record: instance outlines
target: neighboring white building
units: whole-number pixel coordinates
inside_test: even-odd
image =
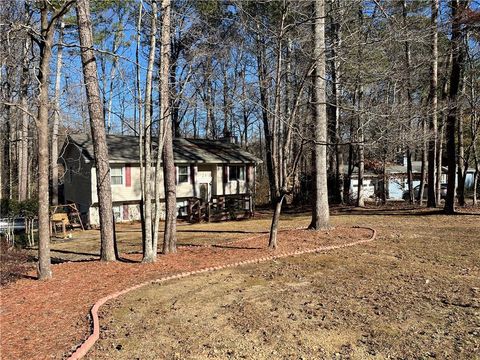
[[[179,216],[187,215],[188,204],[195,200],[205,204],[224,204],[235,200],[247,214],[251,214],[253,207],[253,197],[255,190],[255,166],[262,161],[233,143],[228,138],[217,140],[193,139],[174,138],[174,158],[176,167],[177,187],[177,203]],[[75,203],[87,224],[94,226],[99,225],[96,170],[94,162],[93,145],[91,137],[86,135],[69,135],[64,144],[58,160],[65,166],[64,185],[64,198],[67,203]],[[135,136],[107,135],[107,142],[110,160],[113,209],[116,222],[140,220],[140,210],[141,192],[139,158],[139,138]],[[152,159],[156,159],[156,142],[153,143],[154,155]],[[164,199],[163,181],[161,187],[161,199]],[[154,183],[152,178],[152,195]]]
[[[403,164],[390,164],[386,166],[388,195],[388,200],[402,200],[404,192],[408,189],[407,173],[406,158]],[[375,194],[379,194],[382,188],[383,176],[381,173],[377,173],[367,170],[364,175],[364,193],[365,197],[375,197]],[[421,173],[421,161],[412,161],[413,188],[420,185]],[[356,198],[358,191],[358,170],[356,167],[352,175],[351,190],[352,198]],[[471,190],[473,187],[474,173],[474,169],[468,169],[466,174],[465,187],[466,190]],[[447,167],[442,167],[442,174],[441,178],[442,184],[447,183]],[[426,170],[428,166],[428,163],[426,163]],[[456,176],[456,183],[458,180]]]

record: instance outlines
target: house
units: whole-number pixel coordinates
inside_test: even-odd
[[[222,218],[227,217],[233,205],[245,216],[250,216],[253,211],[253,198],[255,191],[255,167],[261,160],[241,148],[228,137],[218,140],[176,138],[173,142],[177,184],[177,207],[179,216],[193,216],[195,210],[200,217],[202,207],[206,212],[210,211]],[[75,203],[87,224],[94,226],[99,225],[98,203],[93,146],[92,138],[86,134],[68,135],[65,141],[58,160],[65,166],[64,185],[64,198],[67,203]],[[109,156],[114,218],[117,222],[139,220],[141,207],[140,158],[139,138],[135,136],[115,135],[106,135]],[[162,179],[160,196],[162,201],[161,217],[164,217],[164,192]],[[156,140],[153,144],[154,159],[156,159]],[[154,182],[152,177],[152,195]]]
[[[402,200],[404,193],[408,188],[406,157],[402,163],[388,164],[385,169],[387,176],[387,199],[392,200]],[[365,197],[373,198],[376,194],[380,194],[383,184],[383,175],[379,171],[374,171],[367,169],[364,175],[364,193]],[[420,185],[422,172],[422,161],[412,161],[412,165],[413,187]],[[358,170],[356,167],[352,175],[351,188],[352,197],[356,198],[358,191]],[[474,169],[468,169],[466,174],[465,189],[470,191],[473,187],[473,183]],[[443,165],[441,179],[442,184],[447,182],[447,176],[448,168]],[[425,163],[425,171],[427,171],[428,163]]]

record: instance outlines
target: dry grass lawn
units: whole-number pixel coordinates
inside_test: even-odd
[[[362,359],[480,359],[480,215],[447,216],[414,211],[355,212],[332,215],[332,223],[336,226],[366,225],[378,229],[377,240],[369,244],[326,253],[301,256],[195,276],[158,285],[152,285],[129,294],[107,305],[103,310],[101,339],[89,355],[90,359]],[[268,219],[251,223],[236,223],[238,230],[263,231],[268,228]],[[308,216],[288,216],[284,226],[302,226],[308,223]],[[181,241],[194,242],[202,238],[202,232],[180,234]],[[201,224],[197,230],[209,230],[208,224]],[[220,226],[232,229],[232,223],[225,223]],[[237,235],[229,234],[230,241]]]

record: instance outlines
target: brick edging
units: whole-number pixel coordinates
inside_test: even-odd
[[[360,228],[372,231],[372,235],[370,238],[356,241],[344,244],[318,247],[318,248],[279,253],[269,256],[241,261],[228,264],[204,268],[187,272],[180,273],[151,280],[129,287],[125,289],[106,296],[98,300],[93,306],[90,311],[93,324],[93,331],[85,341],[77,348],[73,354],[68,357],[68,360],[75,360],[83,358],[93,346],[99,338],[100,332],[98,312],[101,306],[109,301],[132,291],[148,285],[165,282],[170,280],[183,278],[191,275],[198,274],[235,267],[243,265],[265,262],[271,260],[293,256],[327,251],[349,247],[373,241],[376,237],[377,233],[375,229],[369,227],[359,226],[355,226],[352,228]],[[243,238],[243,241],[248,240]]]

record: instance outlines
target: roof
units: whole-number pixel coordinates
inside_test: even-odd
[[[227,163],[235,164],[256,163],[260,163],[263,161],[235,144],[221,140],[176,138],[173,140],[174,156],[175,163],[216,163],[220,164]],[[117,163],[132,163],[139,162],[140,152],[139,141],[139,137],[128,135],[109,135],[106,136],[110,162]],[[89,161],[94,161],[93,141],[90,135],[82,134],[72,134],[67,137],[64,147],[71,142],[80,148],[84,157]],[[157,143],[157,139],[152,139],[154,151],[156,154]]]

